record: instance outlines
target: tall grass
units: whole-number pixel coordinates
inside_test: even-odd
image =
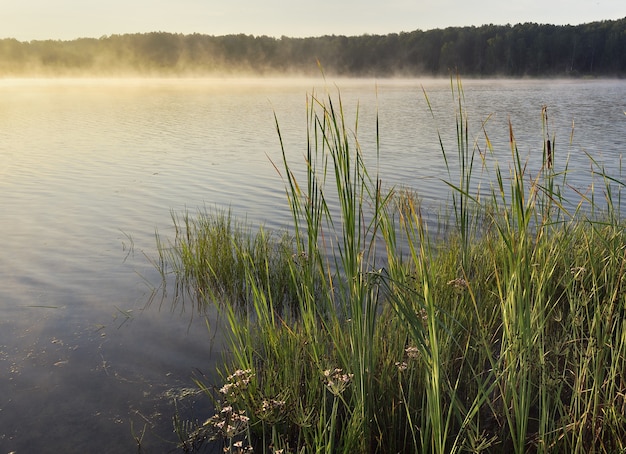
[[[269,293],[276,311],[292,308],[296,296],[288,275],[292,248],[292,238],[286,233],[278,235],[261,227],[253,235],[249,225],[233,218],[231,212],[217,209],[210,210],[205,208],[192,215],[188,211],[181,214],[171,213],[175,229],[173,241],[164,240],[160,234],[156,235],[159,257],[155,264],[161,273],[164,288],[167,292],[168,274],[176,275],[173,299],[175,305],[189,301],[201,311],[208,302],[221,301],[243,310],[253,298],[253,289],[246,285],[246,276],[252,272],[257,286],[261,286],[264,293]]]
[[[555,136],[550,137],[547,109],[541,109],[544,139],[540,172],[530,176],[527,158],[520,153],[510,124],[507,167],[500,166],[483,121],[474,140],[466,113],[461,81],[452,79],[451,90],[457,110],[457,159],[440,142],[442,157],[448,166],[454,224],[444,237],[430,232],[419,202],[402,190],[383,191],[383,183],[366,168],[358,135],[358,109],[354,123],[349,125],[340,94],[311,95],[308,100],[308,136],[303,177],[298,177],[283,147],[283,163],[273,163],[283,178],[293,218],[292,238],[230,228],[230,217],[174,218],[178,234],[171,244],[159,239],[160,267],[165,275],[169,263],[200,304],[217,303],[227,316],[231,348],[223,367],[223,387],[198,384],[215,399],[218,412],[190,436],[223,439],[229,451],[361,453],[388,452],[624,452],[626,448],[626,243],[619,196],[622,184],[590,157],[594,187],[580,194],[580,201],[564,199],[568,172],[556,172]],[[474,181],[477,164],[492,177],[486,190]]]

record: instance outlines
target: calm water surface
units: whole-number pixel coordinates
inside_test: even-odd
[[[155,230],[166,236],[173,234],[170,213],[206,207],[230,207],[238,215],[273,228],[285,228],[289,221],[282,181],[270,161],[280,163],[281,155],[273,117],[276,113],[290,160],[300,169],[306,142],[306,98],[313,88],[322,96],[326,89],[322,82],[306,80],[56,80],[0,80],[0,452],[136,452],[134,437],[145,429],[143,445],[147,452],[166,452],[176,447],[171,421],[175,397],[184,416],[202,420],[209,416],[210,403],[200,395],[189,396],[195,373],[219,383],[214,369],[222,356],[222,340],[215,314],[206,315],[212,332],[207,331],[206,319],[178,306],[173,312],[168,299],[147,304],[160,279],[148,259],[155,256]],[[570,183],[582,190],[588,186],[588,153],[605,163],[612,175],[619,175],[621,158],[626,146],[626,81],[464,81],[471,135],[482,148],[480,123],[489,117],[486,128],[499,162],[505,166],[509,155],[507,121],[512,121],[521,154],[531,156],[529,169],[539,168],[542,143],[541,107],[548,106],[549,133],[557,138],[556,165],[563,167],[569,155]],[[437,130],[450,153],[456,154],[455,109],[448,81],[337,81],[351,126],[359,104],[358,136],[368,161],[376,163],[375,118],[380,118],[380,175],[386,185],[400,184],[414,187],[429,205],[435,206],[445,199],[445,167],[440,154]],[[429,110],[421,87],[427,91],[434,115]]]

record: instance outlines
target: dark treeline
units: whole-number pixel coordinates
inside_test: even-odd
[[[626,18],[620,20],[595,22],[573,26],[542,25],[531,23],[512,25],[486,25],[479,27],[457,27],[383,35],[341,36],[334,35],[308,38],[253,36],[244,34],[220,36],[196,34],[185,35],[161,32],[118,35],[62,41],[53,40],[22,42],[12,39],[0,39],[0,76],[47,75],[208,75],[241,73],[272,75],[282,74],[319,75],[318,60],[328,75],[353,76],[438,76],[457,71],[465,76],[554,76],[626,76]]]

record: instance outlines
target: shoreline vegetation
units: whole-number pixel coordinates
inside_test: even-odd
[[[174,421],[182,449],[192,453],[210,440],[223,441],[224,452],[290,453],[495,452],[613,453],[626,451],[626,235],[620,211],[623,182],[607,174],[601,164],[589,156],[591,185],[574,200],[564,198],[568,165],[554,165],[564,159],[550,134],[547,109],[542,109],[544,146],[527,157],[519,154],[512,126],[508,131],[510,150],[494,150],[482,124],[476,140],[465,110],[462,81],[450,79],[456,110],[457,150],[440,149],[448,170],[450,221],[440,218],[446,234],[434,233],[416,194],[405,188],[385,188],[374,169],[365,167],[358,137],[358,113],[354,122],[345,117],[340,91],[308,95],[308,134],[303,173],[298,171],[283,149],[283,163],[273,163],[282,177],[293,218],[293,231],[284,234],[250,229],[224,212],[172,215],[176,230],[173,240],[157,236],[159,256],[156,262],[165,282],[173,273],[178,297],[193,301],[198,310],[214,304],[225,317],[230,349],[221,368],[222,384],[196,382],[215,403],[215,414],[204,422]],[[477,187],[476,174],[487,168],[493,178]],[[539,173],[531,174],[526,164],[541,159]],[[501,165],[495,155],[510,157]]]
[[[319,72],[317,61],[323,62],[326,75],[337,77],[447,77],[452,70],[470,77],[626,77],[626,18],[575,25],[558,26],[546,24],[486,25],[478,27],[453,27],[378,35],[345,36],[337,35],[303,38],[256,36],[243,34],[219,36],[196,34],[187,35],[161,32],[103,36],[99,38],[81,38],[69,41],[51,40],[38,40],[23,42],[10,38],[0,39],[0,77],[147,77],[268,76],[317,76]]]

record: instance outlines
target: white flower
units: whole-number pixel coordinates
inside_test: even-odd
[[[395,365],[398,369],[400,372],[405,371],[408,367],[407,363],[403,361],[404,362],[396,362]]]
[[[409,347],[406,347],[405,352],[408,358],[413,359],[415,359],[419,357],[419,351],[417,347],[413,346]]]
[[[454,287],[458,290],[464,290],[468,288],[469,286],[466,280],[462,278],[458,278],[447,282],[447,285],[450,285]]]
[[[343,373],[343,370],[339,368],[335,368],[332,372],[330,369],[324,371],[323,374],[325,378],[325,383],[328,389],[335,395],[339,395],[346,389],[353,378],[354,374],[347,374]]]

